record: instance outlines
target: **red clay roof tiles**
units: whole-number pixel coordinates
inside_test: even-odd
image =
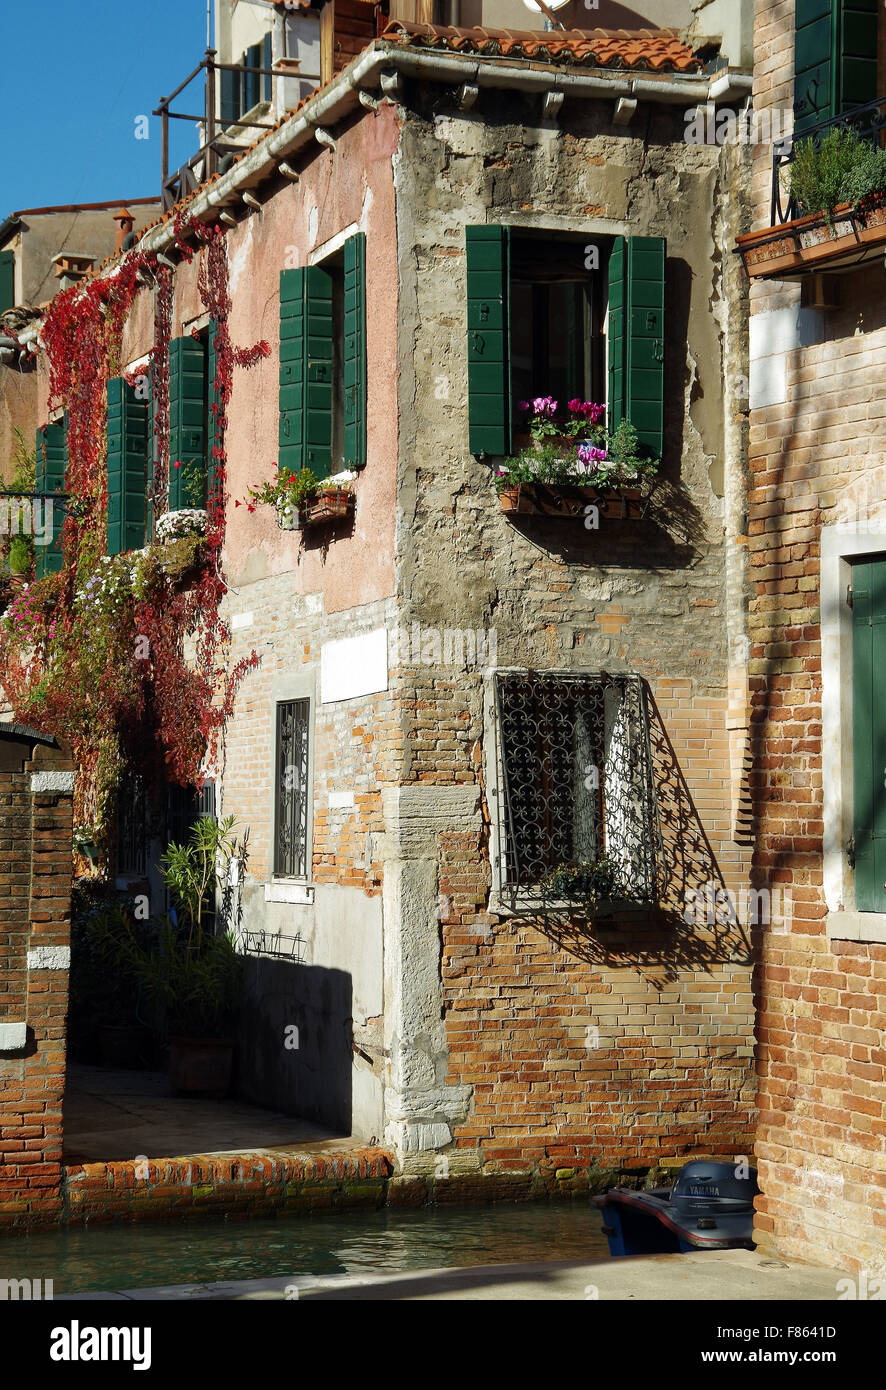
[[[703,63],[673,29],[532,31],[408,24],[394,20],[383,33],[382,38],[407,45],[482,55],[566,62],[610,68],[689,73],[703,72]]]

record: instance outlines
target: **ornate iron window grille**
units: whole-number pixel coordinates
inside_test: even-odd
[[[309,699],[301,699],[277,704],[275,827],[274,873],[280,877],[303,878],[307,877],[307,835],[308,811]]]
[[[605,861],[614,873],[620,890],[612,895],[649,906],[660,900],[664,873],[661,825],[653,769],[646,686],[638,676],[529,672],[496,674],[495,695],[499,777],[498,817],[501,894],[516,907],[517,901],[546,904],[560,897],[551,880],[561,870],[582,870]]]
[[[144,781],[137,773],[126,777],[121,787],[117,802],[117,873],[123,876],[143,876],[146,872],[146,807]]]

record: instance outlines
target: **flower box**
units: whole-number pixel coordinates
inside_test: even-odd
[[[750,278],[778,278],[816,270],[825,265],[849,265],[861,259],[871,248],[886,244],[886,191],[870,196],[854,208],[848,204],[838,205],[829,216],[823,212],[797,218],[778,227],[772,227],[737,237],[737,248]]]
[[[502,512],[513,515],[532,515],[564,519],[584,519],[592,506],[596,508],[600,519],[613,520],[639,520],[645,515],[649,502],[649,493],[641,488],[604,489],[590,485],[554,485],[535,483],[522,483],[504,489],[499,493]]]
[[[314,500],[307,505],[305,512],[305,524],[319,524],[347,518],[353,514],[355,502],[355,495],[348,490],[339,488],[321,489]]]

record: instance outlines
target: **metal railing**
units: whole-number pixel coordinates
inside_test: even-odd
[[[224,71],[319,83],[320,75],[244,64],[218,63],[215,59],[216,50],[207,47],[204,59],[170,95],[161,99],[152,114],[161,118],[161,152],[162,174],[161,194],[163,210],[167,211],[181,198],[196,190],[203,181],[218,171],[219,159],[225,155],[242,153],[244,146],[225,138],[224,132],[236,127],[263,130],[273,129],[273,124],[247,119],[221,120],[217,110],[215,73]],[[176,119],[203,124],[205,141],[188,160],[170,175],[169,168],[169,122]],[[204,112],[200,114],[173,112],[169,106],[180,93],[205,70]]]
[[[886,96],[808,127],[798,136],[791,135],[774,142],[770,226],[779,226],[793,220],[798,215],[794,197],[782,188],[781,175],[794,160],[796,144],[801,140],[812,139],[818,147],[827,135],[836,128],[853,128],[860,138],[878,146],[884,145],[886,127]]]

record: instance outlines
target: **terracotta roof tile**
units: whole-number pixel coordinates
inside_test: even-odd
[[[482,55],[564,62],[609,68],[688,73],[703,72],[704,63],[673,29],[532,31],[409,24],[393,20],[381,37],[406,45]]]

